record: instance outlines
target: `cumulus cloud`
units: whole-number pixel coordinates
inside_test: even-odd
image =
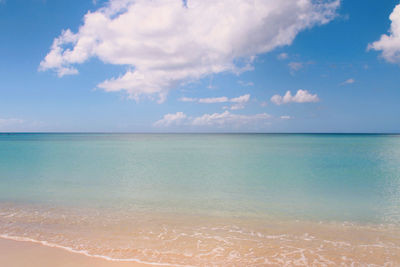
[[[250,100],[250,96],[251,95],[248,94],[235,98],[230,99],[230,102],[235,103],[229,108],[232,110],[237,110],[242,109],[244,108],[246,103]]]
[[[196,117],[190,117],[186,116],[183,112],[178,112],[174,114],[167,114],[160,120],[152,124],[157,127],[184,126],[206,127],[210,127],[214,126],[218,128],[227,127],[238,127],[251,124],[256,124],[265,121],[269,120],[271,116],[265,113],[256,114],[250,115],[234,114],[227,111],[220,113],[206,114]]]
[[[284,120],[288,120],[292,118],[291,117],[287,115],[282,115],[284,116],[280,116],[280,119]]]
[[[220,97],[208,98],[193,98],[183,97],[179,99],[180,101],[185,102],[196,102],[204,104],[225,103],[233,103],[233,105],[229,108],[232,110],[244,109],[246,103],[250,100],[250,94],[246,94],[235,98],[229,98],[225,96]]]
[[[303,103],[318,102],[319,98],[316,94],[312,94],[310,93],[306,90],[301,90],[300,88],[294,96],[290,93],[292,92],[288,90],[284,96],[276,95],[272,96],[270,101],[277,105],[292,103]]]
[[[252,115],[245,115],[233,114],[228,111],[221,113],[205,114],[192,120],[191,124],[195,126],[217,126],[221,127],[229,125],[229,126],[233,126],[237,127],[251,123],[259,122],[265,120],[270,119],[271,116],[265,113]]]
[[[179,125],[183,122],[184,122],[187,117],[183,112],[178,112],[174,114],[168,114],[164,115],[162,119],[159,120],[154,123],[154,126],[161,127],[166,127],[174,125]]]
[[[239,73],[250,69],[256,55],[268,52],[279,46],[290,45],[300,31],[318,25],[326,24],[335,17],[340,0],[324,0],[320,1],[306,0],[221,0],[217,1],[211,0],[139,0],[110,0],[105,6],[93,12],[88,12],[83,19],[83,24],[76,33],[68,29],[62,32],[60,36],[54,39],[50,51],[40,64],[39,70],[55,70],[59,76],[79,73],[75,65],[83,63],[94,57],[99,58],[103,63],[127,66],[127,72],[118,77],[109,78],[97,85],[108,92],[124,91],[132,98],[137,100],[142,96],[158,97],[160,103],[164,101],[169,90],[181,85],[214,73],[229,72]]]
[[[391,21],[391,26],[388,34],[383,34],[379,40],[372,43],[368,45],[368,50],[374,50],[382,52],[382,57],[387,61],[393,63],[400,63],[400,3],[394,9],[389,18]]]

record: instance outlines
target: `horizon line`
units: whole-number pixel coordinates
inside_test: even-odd
[[[12,132],[1,132],[0,130],[0,135],[9,134],[339,134],[349,134],[349,135],[353,134],[374,135],[400,135],[400,132],[132,132],[122,132],[92,131],[94,132],[88,131],[81,131],[83,132],[75,131],[47,131],[19,132],[20,131]]]

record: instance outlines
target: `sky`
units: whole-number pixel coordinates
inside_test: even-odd
[[[0,132],[335,132],[400,133],[400,0],[280,0],[108,0],[0,0]]]

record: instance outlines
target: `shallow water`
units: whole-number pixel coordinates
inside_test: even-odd
[[[155,263],[203,266],[326,265],[400,265],[400,137],[395,135],[325,135],[247,134],[18,134],[12,135],[0,134],[0,235],[4,237],[40,241],[93,255],[103,256],[109,259],[130,260]]]

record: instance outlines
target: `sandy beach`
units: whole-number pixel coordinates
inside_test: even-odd
[[[98,267],[149,267],[150,265],[131,262],[114,262],[98,258],[94,258],[70,252],[60,248],[47,247],[42,245],[31,242],[9,240],[0,238],[0,260],[1,266],[16,267],[28,266],[33,267],[55,267],[53,266],[64,267],[93,266]]]

